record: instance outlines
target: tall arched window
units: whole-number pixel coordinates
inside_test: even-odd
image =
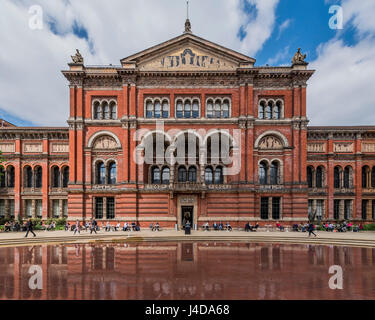
[[[112,101],[110,104],[110,118],[114,120],[115,119],[117,119],[117,107],[116,102]]]
[[[188,171],[188,181],[193,183],[197,181],[197,169],[195,167],[191,166]]]
[[[223,184],[223,168],[219,166],[219,167],[216,168],[215,171],[214,183],[217,184]]]
[[[162,117],[164,118],[168,118],[169,116],[169,105],[168,101],[164,100],[162,106]]]
[[[159,167],[153,167],[152,170],[152,184],[161,184],[161,173]]]
[[[0,186],[1,188],[5,188],[6,186],[6,177],[4,168],[1,165],[0,167]]]
[[[279,173],[279,166],[278,162],[274,161],[271,163],[270,176],[270,184],[275,185],[277,185],[279,182],[278,171]]]
[[[273,118],[276,119],[281,119],[282,104],[281,101],[277,101],[274,107]]]
[[[65,166],[67,167],[64,167],[63,172],[63,188],[67,188],[68,187],[69,179],[69,167]]]
[[[229,118],[230,114],[230,104],[229,100],[224,100],[222,106],[222,117],[225,118]]]
[[[192,110],[192,118],[199,118],[199,102],[196,100],[193,101]]]
[[[52,170],[52,187],[55,188],[59,188],[60,186],[60,171],[59,167],[55,166],[53,166],[51,172]]]
[[[272,102],[269,102],[266,107],[266,113],[265,118],[268,119],[272,119]]]
[[[375,165],[372,169],[371,178],[371,187],[374,188],[375,188]]]
[[[42,188],[42,167],[39,166],[34,169],[35,175],[35,188]]]
[[[101,161],[96,164],[97,174],[97,184],[100,185],[104,185],[106,181],[106,172],[104,163]]]
[[[213,171],[211,167],[207,167],[205,170],[205,183],[208,184],[212,184],[213,182]]]
[[[192,117],[191,112],[192,111],[191,108],[191,103],[188,99],[186,102],[185,100],[184,107],[184,118],[190,118]]]
[[[102,103],[103,107],[104,117],[105,120],[109,120],[110,118],[110,111],[109,107],[108,102],[106,102],[106,101]]]
[[[108,184],[112,185],[116,184],[117,176],[117,167],[115,162],[111,162],[108,167]]]
[[[153,118],[153,104],[151,100],[148,100],[146,103],[146,118]]]
[[[308,188],[313,188],[313,168],[309,166],[308,168],[307,166],[307,178]]]
[[[161,118],[161,104],[159,100],[155,101],[155,112],[154,117],[157,118]]]
[[[183,183],[187,181],[187,171],[185,167],[184,166],[180,166],[182,167],[179,167],[178,172],[178,182]]]
[[[341,186],[341,168],[337,166],[334,169],[334,188],[335,188],[339,189]]]
[[[30,166],[26,166],[24,169],[24,187],[28,188],[32,188],[32,184],[33,176],[32,170]]]
[[[261,101],[259,107],[259,118],[261,119],[265,119],[265,107],[266,103],[263,101]]]
[[[322,166],[319,166],[316,170],[316,186],[317,188],[321,188],[323,187],[324,175],[323,177],[324,173],[324,170]]]
[[[210,100],[208,102],[207,100],[206,114],[207,118],[212,118],[214,117],[213,110],[213,102],[214,101]]]
[[[8,166],[7,171],[7,184],[9,188],[14,188],[15,184],[15,168],[12,166]]]
[[[183,118],[183,104],[181,100],[178,100],[176,106],[176,117],[179,118]]]
[[[186,98],[183,102],[182,99],[177,99],[176,102],[176,117],[179,118],[183,118],[187,119],[194,118],[199,118],[200,114],[199,105],[199,100],[197,99]]]
[[[94,119],[98,119],[97,120],[104,118],[102,116],[102,109],[101,105],[99,101],[96,101],[94,104]]]
[[[352,186],[351,179],[352,181],[352,167],[350,166],[346,166],[344,170],[344,188],[351,188]]]
[[[262,161],[259,165],[259,182],[261,185],[265,185],[267,184],[268,166],[266,162]]]
[[[164,167],[162,171],[162,184],[168,185],[170,182],[170,168],[168,167]]]
[[[368,188],[369,186],[368,179],[369,171],[369,167],[367,166],[363,166],[362,169],[362,188]]]

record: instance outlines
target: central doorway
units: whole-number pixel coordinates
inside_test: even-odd
[[[182,206],[181,209],[181,224],[184,229],[186,222],[189,221],[191,226],[193,226],[194,221],[193,218],[194,210],[194,206]]]

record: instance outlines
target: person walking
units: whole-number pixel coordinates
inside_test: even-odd
[[[94,218],[93,220],[92,218],[91,223],[90,233],[91,235],[94,230],[95,234],[97,234],[96,229],[97,223]]]
[[[29,219],[26,224],[26,229],[27,231],[25,237],[28,237],[29,232],[31,232],[34,236],[35,238],[36,236],[36,235],[33,231],[33,224],[31,220],[32,219]]]
[[[74,236],[78,230],[79,235],[80,234],[80,230],[81,228],[80,223],[77,219],[76,224],[76,226],[74,232]]]
[[[309,232],[308,236],[309,238],[311,234],[315,234],[314,235],[316,238],[316,234],[312,231],[314,231],[314,225],[311,223],[309,223],[308,228],[308,232]]]

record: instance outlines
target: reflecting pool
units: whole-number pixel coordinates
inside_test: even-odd
[[[52,245],[10,248],[0,248],[0,299],[86,299],[111,299],[152,300],[217,299],[221,300],[240,299],[375,299],[375,249],[364,248],[314,245],[246,243],[216,243],[212,242],[184,243],[142,243],[127,242],[111,244]],[[334,265],[340,266],[342,270],[342,289],[330,289],[329,282],[330,278],[339,274],[329,274],[329,268]]]

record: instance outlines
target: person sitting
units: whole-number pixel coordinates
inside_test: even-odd
[[[278,222],[276,224],[276,229],[277,227],[280,231],[284,231],[285,228]]]
[[[106,233],[107,232],[111,231],[111,225],[108,221],[105,228]]]
[[[259,227],[259,225],[257,222],[256,225],[254,227],[250,226],[251,227],[251,231],[254,232],[256,232]]]
[[[135,231],[141,231],[139,222],[138,221],[135,227]]]
[[[293,224],[292,231],[298,232],[299,231],[298,226],[298,224]]]
[[[218,230],[218,226],[216,222],[214,222],[213,224],[213,228],[216,232]]]
[[[65,231],[69,231],[69,229],[70,225],[67,221],[64,228]]]
[[[48,231],[52,231],[50,230],[54,231],[56,227],[56,223],[54,221],[50,223],[52,224],[49,225]]]
[[[152,222],[149,227],[151,231],[154,231],[154,226]]]
[[[302,225],[301,223],[301,230],[302,232],[306,232],[307,228],[307,226],[306,225]]]
[[[207,221],[203,226],[204,231],[209,231],[209,225]]]
[[[328,227],[328,231],[329,231],[333,232],[335,228],[333,224],[331,223],[329,223]]]
[[[248,222],[245,226],[245,232],[250,232],[252,228],[250,222]]]
[[[223,224],[221,221],[219,224],[219,229],[220,231],[223,230],[224,226],[223,228]]]
[[[227,222],[226,225],[226,230],[228,231],[232,231],[232,228],[229,222]]]
[[[123,231],[130,231],[130,229],[127,222],[124,222]]]
[[[9,231],[10,233],[11,229],[11,224],[8,222],[6,222],[4,226],[4,232],[8,232]]]
[[[136,231],[136,223],[134,222],[132,222],[132,230],[135,231]]]
[[[155,231],[160,231],[159,228],[160,230],[160,226],[158,222],[157,221],[154,227]]]
[[[115,231],[118,231],[119,228],[120,230],[121,226],[119,221],[115,227]]]

